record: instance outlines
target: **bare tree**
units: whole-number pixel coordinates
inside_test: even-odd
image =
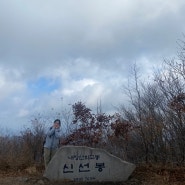
[[[165,67],[165,71],[163,71],[155,76],[156,81],[160,90],[163,94],[165,98],[166,105],[165,110],[165,125],[168,130],[168,139],[170,147],[170,152],[172,160],[179,163],[183,163],[185,160],[185,82],[184,84],[185,70],[184,69],[185,63],[183,54],[185,53],[181,52],[180,57],[177,61],[175,60],[166,60],[164,61]]]
[[[130,104],[126,106],[123,106],[120,108],[123,118],[132,124],[133,129],[132,130],[132,136],[129,143],[130,149],[130,153],[132,150],[136,152],[134,154],[132,151],[133,159],[137,152],[137,157],[139,161],[143,161],[143,160],[147,162],[151,161],[155,161],[155,162],[166,159],[165,157],[166,151],[166,142],[164,142],[165,132],[165,126],[163,120],[164,115],[162,110],[163,104],[163,95],[159,90],[156,82],[149,83],[145,84],[139,81],[139,77],[138,72],[136,67],[134,67],[134,86],[126,88],[128,97],[130,98]]]

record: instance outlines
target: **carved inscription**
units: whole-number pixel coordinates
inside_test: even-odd
[[[73,180],[77,182],[82,181],[92,181],[96,179],[94,176],[91,176],[91,171],[97,170],[98,173],[101,173],[105,167],[106,167],[105,162],[102,161],[100,155],[94,155],[90,154],[92,155],[73,155],[67,156],[68,162],[64,164],[63,168],[63,172],[64,174],[69,173],[79,173],[79,178],[74,178]],[[86,172],[87,176],[83,177],[80,177],[81,172],[82,173],[85,174]],[[76,161],[80,161],[80,163],[76,163]],[[79,165],[75,165],[75,163],[77,164]]]
[[[98,160],[100,157],[100,155],[72,155],[67,157],[69,158],[67,159],[74,160]]]

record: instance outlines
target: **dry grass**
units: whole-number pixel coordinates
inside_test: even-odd
[[[44,170],[43,166],[34,166],[36,165],[20,170],[12,170],[0,171],[0,182],[3,182],[3,185],[19,185],[17,184],[26,185],[34,184],[36,185],[40,184],[45,185],[78,185],[111,185],[184,185],[185,183],[185,167],[174,166],[152,165],[145,165],[147,164],[138,166],[129,179],[125,182],[103,182],[99,183],[95,182],[85,182],[81,183],[67,182],[50,182],[42,177],[43,171]]]
[[[144,185],[184,185],[185,183],[185,167],[172,166],[156,165],[143,165],[137,167],[131,178],[136,179],[138,179],[141,184]]]

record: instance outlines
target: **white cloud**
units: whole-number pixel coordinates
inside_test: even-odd
[[[96,82],[92,79],[81,79],[83,80],[75,81],[71,82],[66,89],[64,87],[63,92],[63,94],[66,95],[71,95],[75,93],[82,92],[85,88],[89,86],[93,86]]]
[[[86,102],[88,106],[89,105],[91,107],[96,107],[97,102],[100,101],[101,97],[104,97],[105,93],[106,95],[106,90],[104,86],[101,84],[99,83],[94,86],[94,87],[87,90],[86,89],[87,94],[87,98]]]
[[[14,71],[1,68],[0,69],[0,93],[1,91],[0,101],[1,101],[12,95],[13,93],[17,93],[25,90],[25,86],[24,81],[20,79],[20,73],[17,71],[16,70]]]
[[[19,112],[18,116],[20,117],[24,117],[29,115],[29,111],[24,109],[20,109],[22,110],[19,110]]]

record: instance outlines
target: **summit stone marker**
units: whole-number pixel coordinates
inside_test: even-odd
[[[64,146],[59,149],[48,165],[43,176],[51,180],[58,181],[69,181],[80,182],[85,181],[87,182],[92,181],[99,182],[110,181],[114,182],[121,181],[126,181],[135,169],[135,165],[131,163],[124,161],[117,157],[112,155],[104,150],[103,149],[93,148],[82,146]]]

